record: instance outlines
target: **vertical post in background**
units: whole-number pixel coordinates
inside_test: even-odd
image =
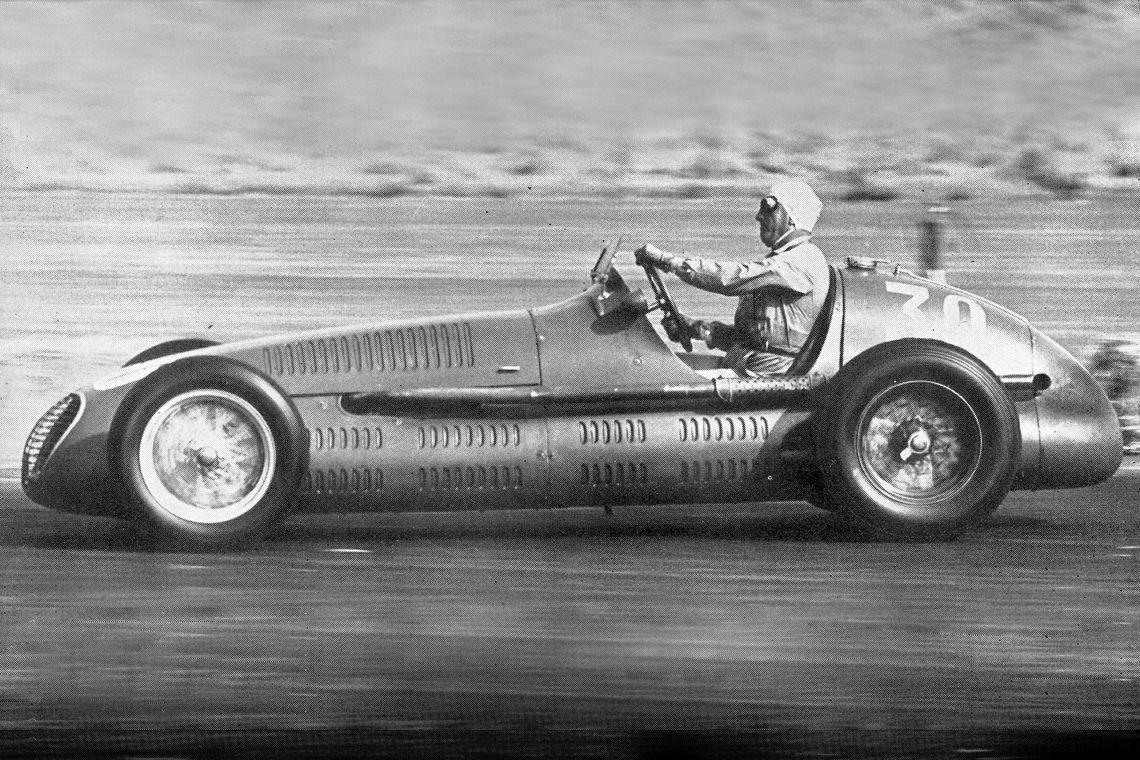
[[[919,252],[924,276],[933,281],[946,284],[946,272],[943,259],[943,217],[950,209],[943,207],[934,207],[929,209],[926,216],[919,224]]]

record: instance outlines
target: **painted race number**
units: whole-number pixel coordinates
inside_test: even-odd
[[[946,328],[956,330],[966,330],[978,333],[984,333],[986,329],[986,313],[979,303],[968,297],[951,293],[943,298],[942,321]],[[929,290],[925,286],[889,281],[884,284],[889,292],[907,296],[907,300],[902,303],[901,311],[904,316],[917,323],[927,323],[927,315],[920,309],[930,298]]]

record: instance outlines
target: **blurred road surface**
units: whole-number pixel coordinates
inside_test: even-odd
[[[798,757],[1060,757],[1094,750],[1123,756],[1140,727],[1140,470],[1134,464],[1108,483],[1082,491],[1012,495],[985,527],[951,544],[917,545],[860,542],[845,534],[833,518],[804,505],[743,505],[545,512],[295,517],[256,549],[240,553],[182,554],[146,551],[124,523],[52,513],[30,504],[11,480],[0,483],[0,641],[0,756],[129,757],[523,756],[708,757],[771,755]]]

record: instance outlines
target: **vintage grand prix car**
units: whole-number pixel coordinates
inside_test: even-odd
[[[863,531],[902,540],[946,540],[982,522],[1012,489],[1068,488],[1094,484],[1111,476],[1122,461],[1121,436],[1114,410],[1101,387],[1072,356],[1020,317],[990,301],[873,260],[848,259],[846,267],[832,267],[829,298],[803,352],[786,375],[746,378],[718,368],[715,354],[673,351],[646,314],[677,311],[657,272],[647,267],[654,298],[630,288],[614,266],[616,243],[602,251],[584,293],[542,308],[381,323],[221,344],[184,340],[160,344],[129,361],[120,372],[65,396],[36,424],[23,453],[23,488],[34,501],[57,510],[123,517],[174,543],[216,547],[255,539],[295,508],[310,511],[443,510],[805,500],[843,515]]]

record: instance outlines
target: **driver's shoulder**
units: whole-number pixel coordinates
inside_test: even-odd
[[[826,259],[821,249],[813,242],[808,240],[778,254],[772,256],[768,261],[775,265],[781,264],[793,266],[802,269],[818,269],[827,267]]]

